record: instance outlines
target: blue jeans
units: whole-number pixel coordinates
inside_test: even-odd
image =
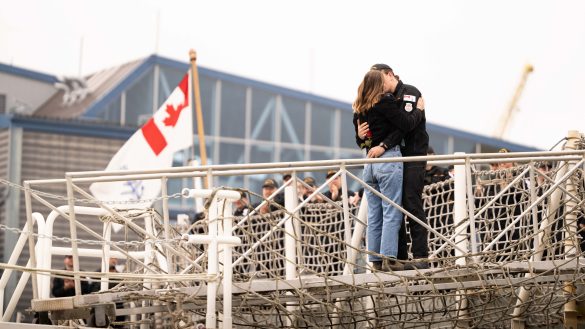
[[[368,204],[368,219],[367,234],[368,250],[375,253],[394,258],[396,258],[398,250],[398,240],[400,227],[403,219],[403,215],[398,208],[394,207],[386,202],[382,202],[382,199],[366,188],[365,192]],[[364,168],[363,177],[365,182],[370,186],[391,200],[398,205],[401,205],[402,199],[403,169],[403,162],[392,162],[390,163],[384,163],[366,164]],[[400,157],[401,153],[398,146],[386,151],[380,158]],[[369,255],[369,261],[380,261],[379,257],[375,255]]]

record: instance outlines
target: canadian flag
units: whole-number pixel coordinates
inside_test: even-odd
[[[174,152],[193,146],[192,107],[190,100],[191,91],[190,74],[188,72],[166,101],[138,132],[137,130],[113,157],[105,170],[110,171],[127,170],[131,171],[164,168],[172,167]],[[104,201],[114,201],[113,208],[133,208],[151,206],[150,200],[159,196],[161,189],[161,182],[158,178],[151,180],[145,180],[109,182],[100,182],[91,184],[90,191],[97,200]],[[122,203],[114,203],[118,200]]]

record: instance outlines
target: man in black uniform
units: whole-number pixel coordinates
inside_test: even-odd
[[[333,180],[329,183],[329,191],[324,192],[323,195],[333,201],[341,201],[343,192],[342,188],[341,175],[339,175]],[[326,175],[326,179],[330,178],[338,172],[335,170],[329,170]],[[348,198],[354,195],[354,191],[348,190],[347,194]]]
[[[278,210],[285,205],[284,195],[282,192],[276,195],[275,195],[272,201],[263,206],[259,211],[260,214],[264,214]],[[279,186],[277,182],[271,178],[267,178],[264,182],[262,186],[262,195],[265,200],[277,190]],[[261,204],[263,200],[254,205],[253,208],[257,207]]]
[[[405,162],[403,177],[403,208],[426,224],[426,216],[423,208],[422,195],[424,184],[426,161]],[[421,94],[417,88],[411,85],[404,84],[387,64],[376,64],[371,67],[372,70],[379,70],[393,78],[394,84],[391,89],[393,94],[401,104],[400,108],[410,113],[416,107],[416,103]],[[429,139],[426,129],[426,117],[424,111],[423,116],[419,124],[405,135],[401,150],[403,156],[426,156]],[[413,256],[415,260],[413,266],[420,269],[428,268],[428,262],[419,260],[428,258],[428,234],[426,228],[415,221],[407,217],[410,227]],[[397,258],[403,260],[407,260],[407,239],[403,222],[399,238],[399,248]],[[383,141],[387,145],[395,145],[401,136],[397,135],[390,135]]]

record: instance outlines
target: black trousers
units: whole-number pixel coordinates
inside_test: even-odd
[[[402,207],[406,210],[426,224],[427,222],[422,200],[422,193],[424,185],[425,170],[426,162],[404,162]],[[405,216],[399,232],[399,241],[397,258],[403,260],[408,259],[407,241],[409,240],[406,234],[405,221],[408,221],[411,235],[412,253],[415,259],[428,257],[428,234],[427,229],[415,221]]]

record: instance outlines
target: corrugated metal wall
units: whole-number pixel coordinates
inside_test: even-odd
[[[0,129],[0,178],[8,180],[9,160],[10,147],[9,130],[7,129]],[[0,224],[6,224],[6,217],[5,209],[4,204],[5,206],[8,191],[8,187],[4,184],[0,184]],[[4,246],[5,236],[4,232],[0,230],[0,246]],[[5,252],[4,248],[0,248],[0,259],[3,259]]]
[[[65,172],[103,170],[107,165],[111,158],[125,141],[110,139],[54,134],[31,131],[24,131],[22,143],[22,162],[21,173],[22,181],[42,179],[65,178]],[[69,221],[60,218],[55,222],[53,235],[59,237],[70,237]],[[65,197],[67,192],[65,184],[52,185],[32,187],[41,191]],[[24,294],[19,303],[17,310],[22,311],[29,307],[32,296],[32,286],[30,281]],[[102,223],[94,217],[90,218],[81,216],[77,219],[97,232],[101,234],[102,230]],[[83,259],[80,264],[81,269],[91,271],[100,267],[98,260]],[[40,212],[46,219],[51,210],[37,201],[33,199],[33,211]],[[25,225],[26,218],[24,195],[20,190],[21,195],[20,202],[20,229]],[[63,256],[53,256],[53,268],[62,268]],[[25,265],[28,258],[28,248],[25,248],[19,260],[19,264]],[[49,198],[45,199],[55,206],[66,205],[66,201]],[[77,238],[96,240],[88,234],[79,230]],[[67,246],[64,242],[54,241],[53,246]],[[0,141],[0,148],[5,147],[5,139],[3,135]],[[25,323],[31,319],[31,315],[26,315]],[[0,162],[0,171],[4,165]],[[78,194],[75,198],[82,198]],[[80,205],[91,206],[87,204],[78,204]],[[1,162],[5,159],[0,157]]]

